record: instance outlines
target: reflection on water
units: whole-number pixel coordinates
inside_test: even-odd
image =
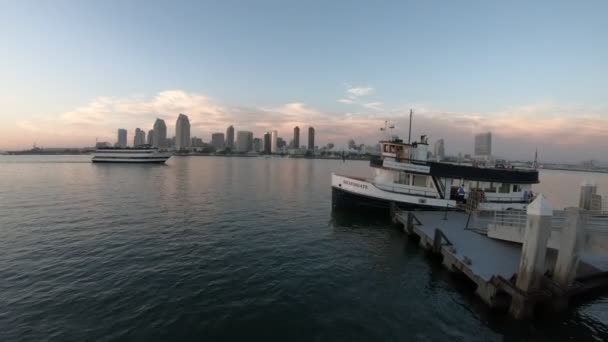
[[[421,250],[390,224],[389,219],[365,212],[331,212],[330,175],[332,171],[364,176],[371,173],[366,162],[268,158],[173,157],[166,165],[92,165],[86,156],[70,156],[37,160],[0,157],[0,294],[0,341],[24,340],[198,340],[203,336],[213,340],[474,340],[503,341],[606,340],[608,300],[596,298],[562,317],[531,323],[515,322],[482,306],[469,285],[431,262]],[[564,189],[578,188],[578,175],[542,171],[545,190],[556,196]],[[578,202],[578,192],[562,200]]]

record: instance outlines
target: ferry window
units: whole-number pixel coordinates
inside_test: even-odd
[[[426,187],[427,185],[427,181],[426,176],[418,175],[413,175],[413,178],[412,185],[422,187]]]
[[[510,191],[510,184],[503,183],[499,188],[499,193],[509,193]]]
[[[403,172],[399,172],[399,173],[395,175],[395,182],[399,184],[408,185],[410,185],[409,180],[409,174]]]
[[[492,183],[484,183],[484,192],[496,193],[496,186]]]
[[[521,192],[521,186],[516,184],[514,185],[513,186],[513,192]]]

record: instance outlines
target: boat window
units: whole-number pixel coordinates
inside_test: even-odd
[[[484,192],[496,193],[496,187],[494,183],[490,182],[491,183],[484,183]]]
[[[408,174],[404,172],[400,172],[397,174],[395,174],[395,183],[406,185],[410,185],[409,178],[409,174]]]
[[[513,192],[521,192],[521,186],[517,184],[514,184],[513,187]]]
[[[499,187],[499,193],[509,193],[510,191],[510,184],[504,183]]]
[[[412,185],[422,187],[426,187],[427,185],[427,176],[419,175],[413,175],[413,178]]]

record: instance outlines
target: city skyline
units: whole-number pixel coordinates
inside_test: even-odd
[[[0,4],[0,37],[5,43],[0,84],[0,134],[0,150],[17,150],[37,145],[74,147],[92,145],[95,139],[113,141],[118,127],[132,131],[157,118],[165,119],[169,133],[174,131],[174,115],[188,113],[192,126],[192,135],[209,139],[211,133],[223,131],[230,123],[257,136],[275,129],[287,138],[294,127],[314,126],[320,133],[317,146],[332,142],[341,146],[350,138],[369,145],[377,142],[384,120],[393,120],[401,137],[407,137],[409,107],[414,109],[413,137],[426,133],[431,140],[446,139],[446,154],[471,153],[473,135],[486,131],[493,131],[493,154],[514,159],[531,158],[536,148],[545,161],[608,160],[608,106],[603,89],[608,88],[608,44],[603,43],[608,27],[602,15],[608,11],[608,3],[595,1],[587,6],[538,2],[512,6],[505,4],[443,4],[439,7],[423,3],[391,2],[378,6],[371,3],[352,4],[338,1],[323,5],[323,12],[314,3],[262,3],[232,5],[183,2],[180,6],[126,4],[119,10],[106,3],[71,2],[70,11],[49,11],[48,5],[22,2]],[[162,27],[152,23],[163,22],[167,16],[190,24],[186,27]],[[77,46],[80,58],[71,58]],[[221,51],[216,49],[218,40],[224,43]],[[224,25],[228,17],[235,25]],[[137,27],[136,33],[124,27]]]

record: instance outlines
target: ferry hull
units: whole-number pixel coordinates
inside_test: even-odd
[[[92,161],[94,163],[104,163],[123,164],[127,164],[125,163],[134,164],[164,164],[167,160],[169,158],[165,159],[161,159],[139,160],[117,160],[97,159],[93,158]]]
[[[452,200],[447,200],[439,198],[419,196],[398,192],[387,191],[380,188],[371,182],[363,179],[356,178],[333,174],[332,177],[332,207],[337,209],[340,208],[370,208],[383,209],[390,208],[391,204],[395,204],[398,208],[409,209],[440,210],[456,208],[456,202]]]
[[[433,207],[412,203],[402,202],[363,195],[348,191],[343,189],[332,187],[332,208],[338,210],[344,209],[347,210],[357,210],[361,209],[376,210],[389,210],[392,204],[401,209],[406,210],[444,210],[447,208]],[[450,210],[454,210],[454,208],[449,208]]]

